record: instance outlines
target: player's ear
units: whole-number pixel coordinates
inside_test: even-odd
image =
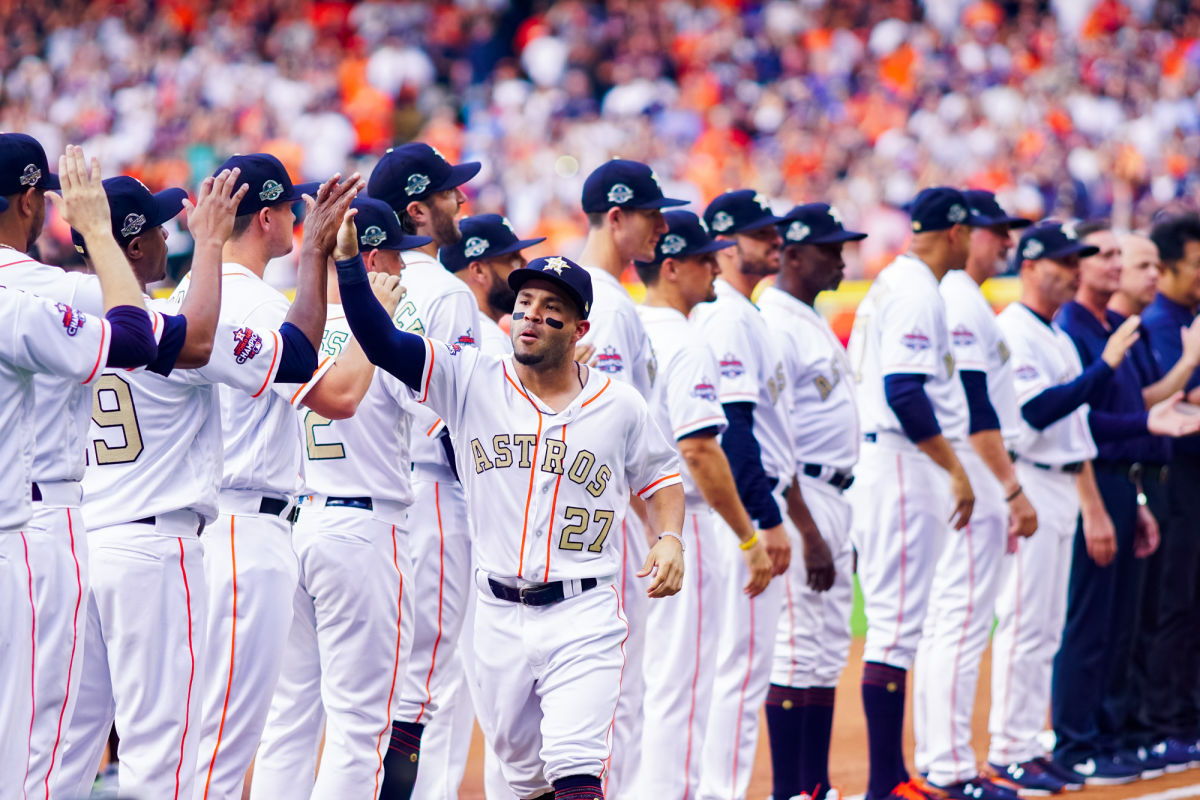
[[[271,224],[271,207],[270,206],[262,208],[258,211],[256,216],[259,227],[263,230],[268,230]]]
[[[488,284],[487,273],[487,268],[481,261],[471,261],[467,267],[468,273],[468,283],[484,286]]]
[[[138,234],[125,245],[124,249],[127,259],[131,260],[139,259],[143,256],[144,252],[142,245],[142,236]]]
[[[405,211],[414,224],[419,225],[428,220],[428,208],[422,201],[412,201],[405,207]]]
[[[574,338],[574,342],[577,343],[585,336],[590,329],[590,321],[586,319],[580,319],[577,324]]]
[[[40,190],[35,187],[29,187],[18,196],[20,204],[22,216],[28,217],[32,217],[38,207],[44,207],[45,203],[44,190]]]
[[[362,257],[365,269],[369,272],[376,271],[374,265],[375,257],[377,250],[373,249],[369,250],[359,250]]]

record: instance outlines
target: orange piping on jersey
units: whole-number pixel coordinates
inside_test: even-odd
[[[221,718],[218,730],[217,741],[214,747],[206,780],[203,800],[207,800],[216,758],[221,744],[232,685],[236,637],[237,601],[237,584],[236,557],[234,543],[234,535],[235,517],[230,515],[230,549],[232,573],[232,604],[230,650],[229,674]]]
[[[430,341],[426,338],[426,350],[428,358],[428,363],[426,366],[426,373],[423,377],[423,393],[419,401],[421,403],[425,403],[427,399],[432,375],[435,358],[434,349]]]
[[[304,383],[300,387],[293,395],[290,401],[291,404],[295,405],[299,396],[311,382],[311,377],[309,381]],[[320,362],[317,369],[314,374],[318,373],[332,357],[328,355],[324,360]]]
[[[521,545],[517,575],[519,577],[523,575],[523,559],[528,527],[529,509],[536,472],[537,454],[541,436],[542,426],[542,415],[540,410],[530,397],[516,384],[508,374],[506,367],[502,363],[502,369],[506,378],[516,391],[524,397],[530,403],[538,417],[538,427],[531,462],[529,484],[525,506]]]
[[[593,396],[581,404],[581,408],[585,407],[595,400],[606,391],[611,383],[611,379],[606,379],[604,386]]]
[[[613,740],[616,717],[619,710],[621,694],[623,686],[623,679],[626,662],[626,655],[625,646],[630,634],[628,619],[622,614],[622,596],[615,586],[611,586],[617,599],[617,615],[619,620],[626,624],[626,634],[620,645],[620,649],[622,656],[622,665],[619,675],[617,700],[614,706],[613,716],[606,737],[606,743],[608,754],[604,761],[603,772],[603,788],[607,790],[610,769],[612,757]]]
[[[105,354],[105,341],[109,327],[107,320],[103,320],[101,327],[101,340],[98,355],[92,371],[86,379],[81,384],[86,385],[94,379],[98,371],[102,365],[101,363]]]
[[[50,798],[50,778],[53,771],[57,752],[61,739],[63,723],[67,706],[71,691],[71,673],[76,653],[79,613],[82,600],[82,586],[80,565],[76,549],[76,542],[73,529],[73,516],[70,509],[67,509],[67,517],[71,554],[74,562],[76,575],[77,591],[72,627],[72,645],[68,663],[66,691],[61,708],[57,727],[55,743],[52,750],[50,764],[46,774],[44,784],[47,798]]]
[[[188,642],[190,663],[188,689],[185,705],[184,726],[181,738],[180,754],[175,775],[175,792],[174,797],[178,800],[181,770],[184,765],[184,751],[190,723],[192,690],[195,673],[195,653],[193,647],[193,624],[191,608],[192,603],[185,561],[185,553],[182,539],[178,539],[180,555],[180,565],[184,588],[188,615]],[[188,764],[189,770],[194,769],[194,764]]]
[[[4,265],[0,265],[0,268],[13,266],[18,265],[24,263],[40,263],[36,259],[28,258],[18,260]]]
[[[271,330],[271,334],[275,342],[275,346],[272,357],[272,363],[267,377],[262,386],[252,397],[256,398],[260,396],[271,382],[275,376],[278,361],[281,347],[277,332]]]
[[[552,506],[549,521],[549,525],[547,533],[546,558],[545,573],[543,580],[545,582],[549,582],[549,569],[551,553],[551,541],[553,537],[553,530],[556,511],[557,497],[562,476],[561,472],[556,479],[554,492],[552,498]],[[565,434],[567,425],[564,422],[561,441],[565,444]]]
[[[443,614],[443,598],[445,578],[444,553],[444,534],[440,504],[440,482],[435,482],[435,506],[437,514],[439,541],[439,575],[438,598],[438,629],[431,655],[431,662],[425,685],[426,697],[416,718],[414,724],[420,723],[427,705],[432,700],[431,691],[431,679],[436,666],[437,653],[442,636]]]
[[[653,482],[638,492],[636,494],[640,497],[648,491],[665,481],[680,478],[679,472],[671,475],[665,476]]]
[[[428,437],[432,436],[434,431],[441,425],[443,421],[440,417],[427,431],[425,435]]]
[[[152,333],[157,333],[160,316],[157,312],[153,311],[149,311],[152,321]]]
[[[383,737],[391,730],[391,704],[394,694],[399,664],[399,657],[401,650],[402,624],[402,603],[404,583],[403,574],[398,565],[398,550],[396,538],[396,529],[393,524],[391,530],[393,549],[393,565],[396,570],[399,581],[399,589],[397,599],[397,629],[394,662],[392,679],[387,702],[387,723],[377,739],[376,749],[377,753],[378,765],[376,770],[373,796],[377,797],[379,793],[379,779],[382,772],[384,763],[383,746]]]

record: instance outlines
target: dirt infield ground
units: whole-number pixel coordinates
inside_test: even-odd
[[[847,795],[857,795],[865,790],[867,767],[865,725],[859,691],[862,639],[856,639],[852,650],[850,664],[838,689],[832,758],[832,781]],[[1069,795],[1073,800],[1116,800],[1120,798],[1146,798],[1150,800],[1180,800],[1191,797],[1200,797],[1200,769],[1120,787],[1096,788]],[[986,756],[990,656],[985,655],[974,719],[974,746],[980,760]],[[477,729],[466,776],[460,795],[460,800],[485,800],[482,785],[482,754],[481,739]],[[747,800],[762,800],[770,794],[770,768],[764,725],[757,755],[754,776]],[[906,750],[911,760],[912,740],[911,725],[906,736]]]

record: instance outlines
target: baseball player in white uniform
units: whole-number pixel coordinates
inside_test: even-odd
[[[648,517],[660,535],[638,575],[655,575],[646,592],[650,597],[667,596],[679,590],[683,570],[681,529],[684,505],[677,460],[634,389],[573,361],[574,344],[586,333],[593,292],[587,271],[562,257],[537,260],[510,275],[509,283],[518,293],[513,322],[514,356],[505,359],[391,330],[377,303],[367,296],[366,274],[359,264],[339,264],[339,279],[351,326],[377,364],[402,378],[420,399],[446,417],[466,486],[477,563],[475,640],[477,697],[487,699],[477,711],[489,731],[513,796],[578,800],[604,797],[601,778],[608,757],[629,632],[614,582],[621,563],[618,540],[610,535],[626,511],[630,490],[647,500]]]
[[[644,398],[649,398],[656,371],[655,356],[631,297],[619,280],[634,259],[652,260],[657,242],[666,229],[661,209],[681,205],[687,201],[665,198],[657,178],[649,166],[631,160],[611,159],[594,170],[583,183],[582,206],[588,220],[588,236],[578,260],[590,271],[595,301],[589,316],[590,328],[582,343],[594,348],[593,367],[615,379],[631,383]],[[640,759],[645,685],[641,669],[630,669],[623,678],[614,734],[613,762],[606,774],[606,792],[620,797],[636,776]],[[625,561],[619,579],[623,611],[632,626],[626,650],[631,664],[640,665],[645,647],[645,615],[648,607],[634,577],[648,550],[638,513],[628,515],[618,532]],[[634,512],[638,512],[638,500],[634,500]]]
[[[850,543],[851,507],[842,494],[852,481],[862,435],[846,351],[825,319],[812,305],[820,292],[838,288],[844,272],[843,244],[865,238],[866,234],[845,230],[836,209],[822,202],[794,207],[778,227],[784,241],[780,271],[773,286],[765,289],[757,301],[769,329],[780,337],[791,410],[788,419],[797,477],[809,516],[803,538],[790,516],[783,518],[794,548],[805,556],[795,561],[785,577],[784,607],[779,621],[766,712],[772,759],[773,798],[788,798],[803,794],[813,798],[825,798],[831,788],[828,767],[836,687],[849,654],[851,609],[853,602],[853,548]]]
[[[34,514],[21,535],[27,582],[26,604],[32,629],[19,656],[31,666],[31,715],[8,731],[27,731],[24,743],[18,737],[9,743],[24,750],[22,771],[8,777],[6,789],[24,786],[24,793],[41,797],[52,796],[53,775],[62,758],[62,735],[71,717],[78,690],[83,650],[83,624],[88,576],[85,528],[80,511],[85,446],[92,388],[71,377],[42,374],[34,376],[36,408],[31,421],[35,445],[32,469]],[[117,243],[111,239],[110,219],[96,161],[86,165],[80,149],[71,146],[59,161],[67,199],[49,194],[68,220],[76,223],[101,260],[112,260],[128,279],[105,295],[96,276],[67,272],[41,263],[25,255],[43,228],[46,189],[59,187],[59,176],[50,173],[42,147],[28,135],[0,133],[0,196],[6,201],[0,216],[0,280],[5,286],[26,290],[63,304],[66,310],[109,320],[112,336],[102,366],[137,367],[154,359],[162,321],[155,315],[147,315],[140,292]]]
[[[89,519],[89,560],[96,565],[89,595],[84,668],[78,702],[67,732],[57,791],[64,797],[84,797],[91,786],[114,720],[120,733],[118,781],[122,792],[145,797],[190,797],[193,792],[204,668],[207,595],[199,533],[217,518],[222,446],[216,384],[221,383],[254,395],[271,382],[296,382],[316,367],[315,345],[289,320],[278,330],[255,330],[219,321],[222,246],[232,230],[238,204],[249,189],[233,170],[205,180],[187,220],[195,243],[189,294],[180,306],[169,300],[149,301],[152,308],[170,313],[157,358],[144,372],[107,371],[97,386],[92,413],[91,465],[84,479],[84,510]],[[116,235],[143,286],[163,279],[167,263],[162,223],[179,213],[185,193],[169,189],[154,195],[132,177],[105,180]],[[296,305],[289,315],[298,318],[315,299],[311,267],[300,279]]]
[[[449,454],[449,430],[439,415],[421,406],[412,409],[412,504],[408,511],[408,530],[411,543],[414,634],[407,670],[400,689],[381,796],[387,800],[444,800],[455,797],[465,764],[465,751],[451,741],[456,731],[450,705],[465,696],[462,664],[456,650],[470,596],[471,555],[464,493]],[[477,305],[471,291],[437,260],[438,247],[453,245],[460,237],[455,218],[466,197],[459,187],[473,177],[481,166],[475,162],[452,165],[427,144],[411,143],[389,150],[374,169],[367,189],[372,197],[388,203],[399,216],[404,232],[431,237],[431,243],[404,253],[406,295],[395,318],[401,329],[462,346],[476,347],[479,328]]]
[[[291,544],[291,529],[302,478],[302,433],[290,400],[297,386],[273,383],[252,394],[224,385],[219,387],[224,458],[218,503],[220,514],[201,539],[208,598],[206,665],[194,797],[210,800],[240,798],[246,773],[257,748],[281,665],[293,611],[298,566]],[[273,332],[288,318],[314,343],[319,342],[325,321],[325,269],[342,218],[362,183],[357,174],[343,182],[338,175],[321,185],[308,209],[301,270],[317,269],[320,295],[302,317],[290,316],[287,298],[261,280],[268,260],[292,250],[293,203],[315,188],[311,184],[294,186],[280,161],[265,153],[230,157],[221,169],[240,167],[239,182],[251,186],[239,204],[232,236],[223,248],[220,320],[236,327]],[[304,403],[328,418],[337,416],[335,399],[310,390]],[[185,302],[193,278],[185,275],[173,297]]]
[[[696,306],[691,316],[718,362],[718,396],[729,424],[721,439],[737,484],[738,493],[771,557],[775,575],[785,574],[792,550],[782,521],[785,510],[783,493],[794,488],[794,462],[787,420],[788,403],[784,362],[764,319],[749,297],[759,280],[778,271],[781,240],[775,225],[783,220],[772,214],[765,198],[749,189],[718,195],[703,213],[708,229],[735,246],[714,253],[721,274],[715,283],[716,301]],[[735,535],[723,520],[713,519],[715,554],[723,573],[712,702],[703,747],[699,799],[744,798],[748,789],[759,732],[758,715],[768,689],[777,626],[783,598],[783,581],[772,581],[762,593],[750,598],[742,589],[750,577]]]
[[[742,554],[751,572],[745,591],[753,597],[762,591],[774,575],[771,562],[737,493],[737,487],[718,438],[727,425],[717,393],[717,361],[687,316],[697,305],[715,300],[713,285],[718,271],[712,254],[735,243],[714,241],[693,212],[669,211],[664,214],[669,229],[660,239],[653,262],[635,261],[639,275],[647,287],[646,301],[637,309],[654,346],[658,370],[648,406],[661,431],[669,431],[686,467],[682,474],[686,503],[684,530],[691,546],[685,552],[684,584],[678,595],[649,604],[645,627],[655,632],[653,648],[648,648],[642,659],[646,685],[642,752],[654,756],[642,759],[636,783],[625,791],[636,797],[693,797],[699,789],[701,760],[713,682],[724,573],[716,554],[711,510],[721,515],[743,544],[750,543]]]
[[[300,576],[284,662],[255,762],[251,798],[309,797],[344,798],[371,786],[373,796],[378,796],[399,688],[412,644],[413,610],[406,511],[412,500],[407,389],[395,378],[371,367],[372,377],[351,418],[331,421],[310,409],[299,408],[305,446],[305,496],[300,498],[300,515],[292,535]],[[429,243],[430,238],[404,235],[394,211],[383,201],[362,197],[352,203],[353,225],[348,217],[340,229],[335,258],[348,258],[361,251],[367,254],[376,270],[398,276],[403,269],[399,252]],[[335,281],[328,284],[328,314],[321,346],[321,367],[291,398],[297,408],[335,366],[365,356],[350,335]],[[395,313],[395,298],[388,295],[388,312]]]
[[[23,780],[29,758],[28,740],[20,734],[29,730],[34,694],[31,690],[33,658],[30,645],[34,632],[34,610],[31,605],[27,540],[24,531],[35,511],[31,493],[35,446],[36,399],[33,378],[35,374],[53,375],[65,381],[90,387],[100,375],[114,336],[109,321],[80,312],[65,304],[6,287],[0,289],[0,386],[7,401],[0,407],[0,422],[8,432],[2,444],[5,469],[0,475],[0,595],[7,611],[0,626],[0,728],[6,732],[4,747],[0,747],[0,771],[11,777],[0,786],[0,798],[26,798]],[[118,303],[128,298],[132,277],[122,259],[107,258],[96,264],[102,294]],[[83,224],[87,218],[74,215],[73,221]],[[70,203],[74,200],[69,187],[65,192]],[[9,201],[5,197],[0,208],[7,210]]]
[[[970,244],[965,269],[948,271],[940,283],[955,361],[971,412],[969,445],[958,453],[977,498],[971,519],[961,532],[948,536],[936,568],[923,635],[918,650],[914,691],[915,764],[934,787],[977,785],[986,796],[971,743],[971,727],[980,659],[990,636],[1000,566],[1009,537],[1033,535],[1038,519],[1016,476],[1006,445],[1015,435],[1020,418],[1012,378],[1009,349],[980,286],[1003,266],[1010,243],[1010,229],[1027,226],[1029,221],[1007,215],[988,191],[964,192],[969,206]]]
[[[867,798],[924,798],[922,790],[909,779],[902,750],[906,680],[921,634],[936,562],[950,523],[961,530],[970,518],[975,496],[953,445],[967,443],[968,417],[963,387],[955,372],[953,351],[938,283],[950,269],[963,269],[969,249],[968,204],[960,191],[941,187],[923,190],[911,204],[913,239],[910,249],[881,272],[858,307],[848,349],[854,375],[864,440],[854,483],[848,494],[854,509],[852,538],[858,553],[858,569],[869,627],[864,652],[862,695],[867,724],[870,770]]]
[[[515,294],[506,281],[509,273],[526,265],[527,260],[521,251],[545,241],[545,237],[519,239],[507,218],[497,214],[484,214],[462,219],[459,224],[461,236],[458,242],[439,249],[439,260],[468,286],[475,298],[479,310],[477,344],[485,352],[499,354],[512,353],[511,339],[499,326],[500,319],[512,313]]]

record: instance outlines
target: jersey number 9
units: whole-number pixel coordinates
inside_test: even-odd
[[[131,390],[129,383],[115,374],[109,373],[101,376],[96,383],[93,395],[92,419],[97,426],[103,429],[120,428],[124,444],[110,445],[103,437],[93,440],[97,465],[120,464],[135,462],[144,449]]]

